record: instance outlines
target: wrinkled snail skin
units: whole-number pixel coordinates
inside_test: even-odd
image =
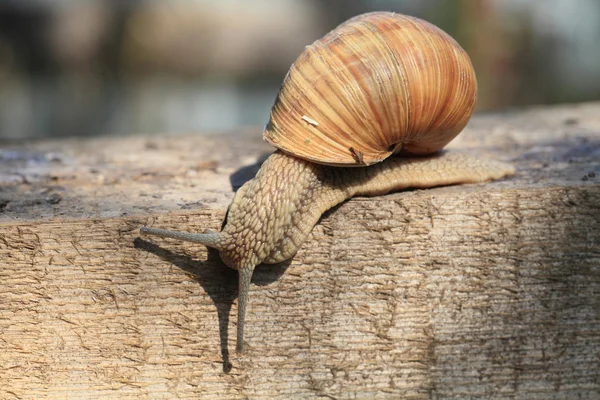
[[[485,160],[464,154],[451,152],[433,156],[412,158],[392,157],[379,164],[363,168],[340,168],[311,163],[277,151],[267,159],[255,177],[239,189],[230,206],[225,227],[221,233],[217,234],[221,238],[217,247],[225,264],[237,270],[264,263],[271,264],[288,260],[296,254],[324,212],[353,196],[376,196],[407,188],[424,188],[463,183],[475,183],[498,179],[515,171],[511,165],[491,160]]]
[[[142,227],[142,233],[195,242],[218,249],[224,264],[239,271],[237,351],[243,351],[244,322],[250,283],[255,266],[261,263],[276,263],[289,259],[296,253],[324,212],[330,208],[354,196],[373,196],[407,188],[422,188],[463,183],[475,183],[501,178],[515,172],[511,165],[453,152],[439,153],[466,125],[474,109],[477,93],[477,84],[474,71],[468,55],[450,36],[430,23],[412,17],[386,12],[374,12],[352,18],[306,48],[289,70],[276,99],[262,137],[278,149],[263,165],[255,178],[241,187],[232,200],[223,231],[197,234]]]
[[[196,242],[218,249],[223,262],[228,266],[239,271],[239,289],[237,351],[243,351],[243,330],[250,283],[255,266],[261,263],[271,264],[281,262],[293,257],[304,242],[323,213],[338,204],[354,196],[375,196],[407,188],[424,188],[464,183],[477,183],[501,178],[515,172],[511,165],[464,154],[449,152],[433,156],[409,158],[391,157],[379,164],[362,168],[343,168],[315,164],[277,151],[265,161],[254,179],[250,180],[238,190],[229,208],[226,225],[221,232],[201,234],[168,231],[151,228],[142,228],[142,233]]]

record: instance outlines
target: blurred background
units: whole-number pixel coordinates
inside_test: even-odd
[[[436,24],[456,38],[472,57],[479,81],[478,111],[500,110],[527,105],[600,100],[600,0],[234,0],[0,0],[0,139],[16,140],[26,138],[111,134],[217,132],[264,125],[280,84],[287,70],[303,48],[351,16],[373,10],[395,11],[420,17]]]

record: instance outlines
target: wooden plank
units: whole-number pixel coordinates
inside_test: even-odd
[[[235,355],[236,272],[224,268],[216,253],[193,244],[157,239],[141,240],[137,229],[144,224],[195,231],[219,228],[232,193],[257,167],[256,163],[270,151],[254,131],[235,136],[181,136],[48,141],[3,146],[0,169],[2,209],[0,231],[0,398],[9,398],[383,398],[598,398],[600,387],[600,104],[595,103],[477,116],[453,146],[516,163],[518,175],[502,182],[403,192],[376,198],[354,198],[326,214],[295,259],[282,265],[259,267],[254,276],[246,327],[247,354]]]

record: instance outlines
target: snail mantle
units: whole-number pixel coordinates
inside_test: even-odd
[[[179,396],[199,398],[314,397],[416,397],[486,397],[591,398],[600,391],[600,317],[598,311],[600,223],[600,103],[585,103],[475,116],[461,135],[448,146],[448,151],[466,151],[512,163],[518,171],[511,179],[496,182],[401,192],[374,198],[355,197],[325,214],[291,262],[256,269],[246,330],[248,347],[242,355],[234,353],[237,303],[237,274],[223,266],[218,255],[200,245],[159,238],[149,241],[137,237],[141,225],[199,232],[206,228],[218,230],[235,190],[255,174],[259,163],[272,151],[256,131],[211,135],[48,140],[1,146],[0,189],[0,338],[3,350],[0,356],[0,397],[63,397],[68,391],[84,398],[154,398]]]

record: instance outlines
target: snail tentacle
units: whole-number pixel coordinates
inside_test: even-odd
[[[238,272],[239,274],[238,299],[238,317],[236,352],[242,353],[244,349],[243,337],[244,333],[245,316],[249,294],[250,284],[254,269],[254,266],[247,266],[249,267],[240,268]]]

